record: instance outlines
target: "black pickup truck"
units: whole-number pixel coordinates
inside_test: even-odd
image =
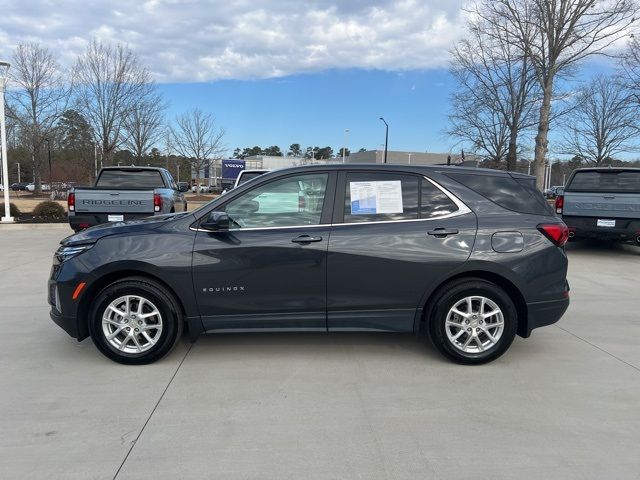
[[[187,204],[183,193],[187,188],[180,188],[166,169],[154,167],[119,167],[105,167],[100,171],[93,187],[75,187],[69,191],[68,200],[69,223],[73,230],[78,231],[92,226],[110,222],[118,222],[155,215],[178,212],[187,210]]]

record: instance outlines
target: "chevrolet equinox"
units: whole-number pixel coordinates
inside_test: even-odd
[[[516,334],[527,338],[533,329],[557,322],[569,305],[565,247],[568,231],[536,188],[533,177],[514,173],[458,167],[349,164],[299,167],[267,173],[196,210],[94,227],[64,239],[54,256],[48,291],[52,320],[79,341],[90,336],[98,349],[110,359],[127,364],[144,364],[160,359],[174,347],[186,325],[192,341],[201,333],[249,331],[303,331],[336,332],[356,331],[409,332],[424,334],[443,355],[459,363],[478,364],[494,360],[507,350]]]

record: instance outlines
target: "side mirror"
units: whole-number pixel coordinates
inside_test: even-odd
[[[217,212],[215,211],[210,213],[204,221],[200,223],[200,228],[211,231],[228,231],[230,222],[229,223],[229,218],[226,212]]]
[[[179,192],[187,192],[189,190],[189,186],[187,185],[179,185],[178,188]]]

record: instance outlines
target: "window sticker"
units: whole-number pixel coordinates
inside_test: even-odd
[[[403,213],[402,191],[401,180],[394,181],[380,181],[358,182],[350,182],[351,214],[380,214]]]

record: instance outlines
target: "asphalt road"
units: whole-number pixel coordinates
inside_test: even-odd
[[[316,479],[526,479],[640,479],[640,351],[639,248],[593,244],[569,245],[572,306],[559,324],[535,331],[529,340],[517,338],[507,355],[491,364],[474,368],[454,365],[411,336],[387,334],[259,334],[206,336],[191,346],[185,338],[169,357],[151,366],[129,367],[115,364],[100,355],[89,340],[78,344],[49,320],[45,289],[52,252],[67,230],[45,228],[20,230],[0,227],[0,478],[6,479]]]

